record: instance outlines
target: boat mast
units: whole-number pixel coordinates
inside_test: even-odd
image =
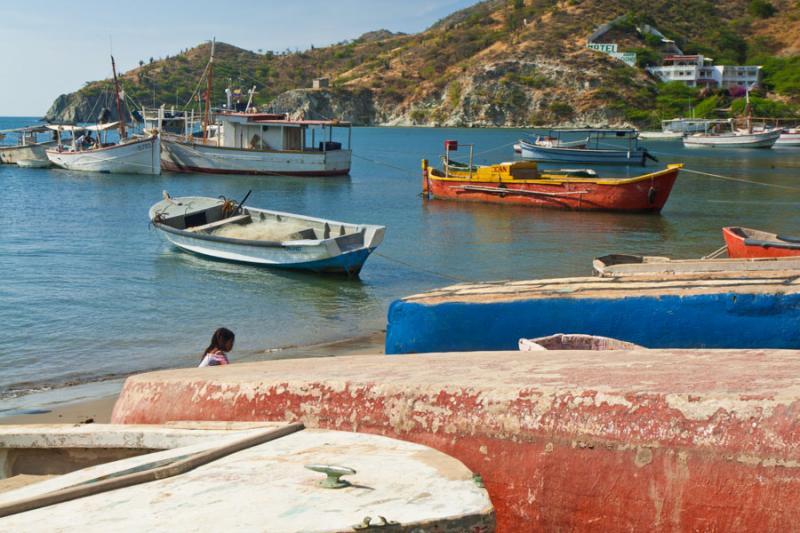
[[[208,137],[208,132],[210,117],[211,96],[213,76],[213,65],[215,45],[215,39],[212,39],[211,46],[211,51],[207,79],[207,88],[205,102],[205,114],[203,128],[203,138],[204,144]]]
[[[122,114],[122,107],[120,95],[120,89],[115,66],[115,61],[113,55],[111,55],[113,77],[114,81],[116,98],[116,105],[118,116],[119,123],[120,141],[126,139],[127,135],[126,136],[125,122],[124,118]]]

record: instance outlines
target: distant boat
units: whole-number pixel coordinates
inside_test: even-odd
[[[484,166],[475,166],[457,163],[448,159],[449,149],[441,170],[428,167],[427,161],[423,160],[423,193],[432,198],[442,199],[580,210],[659,212],[666,203],[682,165],[669,165],[666,169],[630,178],[602,178],[590,169],[539,170],[535,162],[529,161],[506,162]]]
[[[668,140],[681,139],[685,134],[681,132],[669,131],[639,131],[639,138],[649,140]]]
[[[520,140],[520,144],[523,158],[546,163],[586,163],[628,165],[632,164],[644,166],[647,158],[657,161],[655,157],[648,153],[647,149],[639,146],[637,139],[638,131],[633,129],[596,129],[592,130],[580,129],[551,130],[549,137],[553,137],[556,141],[550,141],[549,145],[544,143],[531,143],[525,140]],[[589,135],[588,147],[584,141],[584,147],[577,147],[561,146],[561,134],[580,133]],[[624,139],[627,144],[625,148],[609,147],[601,147],[601,140],[608,138]]]
[[[535,136],[534,145],[550,147],[557,146],[567,148],[585,148],[589,140],[588,138],[574,141],[563,141],[554,137],[544,136]],[[516,153],[522,153],[521,141],[513,144],[513,148]]]
[[[708,130],[704,133],[696,133],[683,138],[685,147],[728,148],[762,148],[769,149],[775,144],[781,135],[781,129],[759,131],[745,131],[735,129],[732,119],[722,121],[714,121],[708,125],[716,130],[725,125],[730,129],[724,133]]]
[[[9,136],[17,138],[15,144],[0,144],[0,163],[5,164],[17,164],[20,160],[31,161],[42,161],[47,162],[46,149],[56,145],[56,140],[48,138],[45,142],[41,140],[39,135],[43,133],[50,133],[46,126],[41,125],[0,131],[0,140],[7,139]]]
[[[774,146],[777,147],[800,147],[800,128],[789,128],[783,130],[780,136],[776,142]]]
[[[245,207],[234,201],[218,198],[196,197],[171,198],[165,194],[165,199],[151,207],[149,215],[152,223],[170,243],[183,250],[212,258],[275,268],[302,270],[326,273],[341,273],[357,276],[366,260],[383,239],[385,227],[374,225],[358,225],[282,212]]]
[[[150,174],[157,175],[161,173],[160,152],[160,138],[158,132],[151,132],[139,137],[128,137],[124,121],[121,118],[120,122],[93,126],[74,126],[52,125],[48,127],[56,131],[58,139],[58,148],[46,150],[47,157],[54,164],[65,169],[88,172],[139,174]],[[92,146],[84,147],[77,144],[77,134],[83,131],[97,131],[98,137]],[[116,143],[101,142],[98,135],[114,127],[118,126],[120,140]],[[115,88],[118,117],[123,117],[122,104],[113,55],[111,59]],[[71,134],[71,144],[62,143],[62,135],[65,131]]]
[[[728,256],[732,258],[767,258],[800,256],[800,237],[782,235],[741,227],[725,227],[722,231],[727,248]]]

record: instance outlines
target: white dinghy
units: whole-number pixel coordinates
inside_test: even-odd
[[[344,273],[356,277],[371,252],[383,241],[385,226],[359,225],[243,206],[250,193],[240,203],[222,198],[194,197],[171,198],[165,191],[165,199],[151,207],[149,214],[151,222],[161,233],[166,240],[182,250],[217,259],[278,268],[304,270],[329,273]]]

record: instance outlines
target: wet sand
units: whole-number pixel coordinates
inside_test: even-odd
[[[105,394],[101,396],[68,403],[62,403],[51,405],[31,405],[29,413],[25,413],[25,409],[20,409],[23,413],[9,416],[0,416],[0,424],[6,425],[17,424],[54,424],[109,423],[118,394]],[[314,345],[293,347],[266,351],[264,359],[270,360],[279,359],[297,359],[311,357],[332,357],[346,355],[358,355],[371,356],[384,354],[384,332],[380,331],[364,336]],[[235,349],[230,356],[234,365],[236,361]],[[251,358],[247,362],[254,362]]]

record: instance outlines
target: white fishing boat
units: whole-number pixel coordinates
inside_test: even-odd
[[[383,240],[385,227],[374,225],[358,225],[276,211],[271,211],[243,206],[250,193],[240,202],[219,198],[195,197],[170,198],[165,192],[165,199],[151,207],[149,214],[151,222],[168,242],[185,251],[212,258],[269,267],[328,273],[342,273],[352,276],[357,276],[367,258]]]
[[[0,141],[5,140],[5,143],[0,143],[0,164],[17,164],[21,161],[36,161],[47,162],[46,149],[55,146],[56,141],[48,136],[45,141],[40,134],[46,133],[50,133],[46,126],[42,125],[0,131]],[[8,141],[15,140],[14,144]]]
[[[119,122],[92,126],[77,126],[49,125],[57,133],[58,143],[57,148],[46,150],[47,157],[53,164],[68,170],[90,172],[157,175],[161,173],[160,152],[161,152],[159,131],[145,132],[145,135],[128,137],[125,123],[122,118]],[[123,108],[113,55],[111,59],[116,98],[117,116],[124,117]],[[99,136],[100,132],[105,132],[116,126],[119,130],[119,141],[115,143],[101,142]],[[90,146],[84,146],[77,133],[95,131],[99,134],[97,139],[92,139]],[[62,135],[66,132],[70,133],[71,144],[62,143]]]
[[[79,147],[76,142],[77,136],[81,131],[96,131],[101,132],[117,126],[117,122],[106,125],[84,127],[76,126],[51,126],[62,140],[65,133],[70,133],[71,143],[59,143],[57,147],[46,151],[47,158],[55,165],[68,170],[90,172],[136,174],[150,174],[157,175],[161,173],[160,152],[160,136],[156,132],[140,137],[129,137],[117,143],[103,143],[98,141],[96,146],[89,148]]]
[[[545,136],[534,136],[534,143],[538,146],[553,147],[557,146],[565,148],[585,148],[589,140],[589,138],[572,141],[565,141],[555,137]],[[522,153],[521,141],[513,144],[513,148],[516,153]]]
[[[525,140],[519,140],[523,158],[546,163],[587,163],[629,165],[635,164],[644,166],[646,159],[658,160],[645,149],[638,144],[637,130],[631,129],[554,129],[546,136],[555,140],[543,142],[529,142]],[[563,144],[562,136],[576,133],[589,134],[588,141],[578,141],[584,145],[572,147]],[[627,146],[606,145],[603,141],[609,138],[623,140]]]
[[[0,429],[0,531],[64,531],[97,532],[120,531],[184,532],[204,530],[227,531],[332,532],[367,530],[389,531],[495,531],[495,513],[487,492],[463,463],[432,448],[383,436],[305,428],[300,423],[176,422],[161,426],[104,424],[5,426]]]
[[[681,139],[685,134],[681,132],[673,131],[639,131],[639,138],[649,140],[670,140]]]
[[[709,129],[704,133],[696,133],[683,138],[684,146],[691,148],[697,147],[704,148],[772,148],[782,134],[780,129],[760,131],[744,130],[736,130],[733,120],[720,120],[709,123]]]
[[[800,128],[789,128],[783,130],[780,136],[776,142],[774,146],[779,147],[800,147]]]
[[[228,174],[311,176],[339,176],[348,174],[351,167],[351,123],[334,120],[296,120],[285,114],[256,113],[251,105],[254,89],[249,90],[250,98],[240,111],[235,111],[231,101],[232,90],[226,91],[228,98],[226,110],[213,112],[211,99],[214,61],[214,46],[212,42],[210,59],[207,70],[205,108],[202,117],[200,133],[195,132],[194,114],[172,114],[172,133],[162,133],[162,168],[169,171]],[[183,135],[176,133],[174,124],[181,118],[185,121]],[[146,118],[155,114],[145,112],[146,126],[153,123]],[[334,130],[341,132],[338,141],[334,137]],[[346,131],[346,146],[341,142]]]

